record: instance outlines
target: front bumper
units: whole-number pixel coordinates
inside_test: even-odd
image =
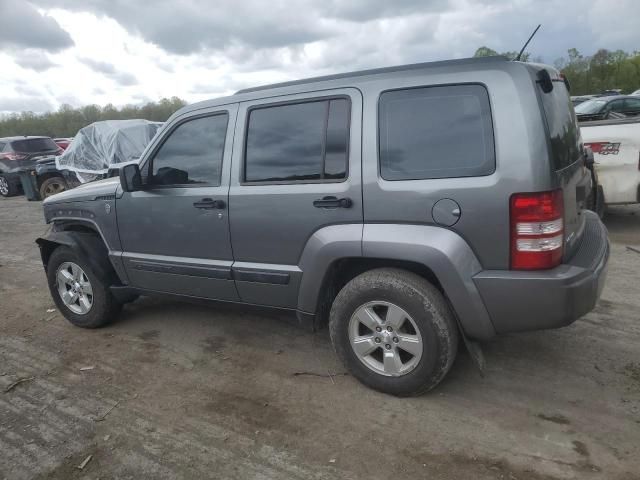
[[[586,220],[585,228],[580,245],[573,257],[566,263],[550,270],[538,271],[483,271],[474,276],[474,281],[484,302],[492,322],[497,333],[504,333],[555,328],[568,325],[593,309],[604,287],[610,249],[606,229],[594,212],[585,211]]]

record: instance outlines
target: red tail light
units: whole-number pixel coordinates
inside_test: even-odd
[[[511,242],[511,268],[518,270],[531,270],[552,268],[560,264],[563,254],[564,237],[563,202],[562,189],[549,192],[525,193],[519,193],[511,195],[510,208]]]
[[[5,153],[1,154],[4,159],[11,160],[21,160],[27,157],[27,155],[20,154],[16,153]]]

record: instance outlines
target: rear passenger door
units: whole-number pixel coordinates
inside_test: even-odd
[[[362,223],[361,160],[361,122],[362,100],[360,92],[354,89],[335,90],[283,96],[242,103],[239,108],[229,197],[231,236],[235,261],[233,269],[239,295],[243,301],[256,304],[296,308],[300,280],[303,273],[298,265],[305,246],[314,233],[330,225]]]

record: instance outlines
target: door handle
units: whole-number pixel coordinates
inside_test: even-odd
[[[317,208],[349,208],[354,204],[350,198],[338,198],[334,196],[326,196],[321,199],[318,199],[313,202],[313,206]]]
[[[200,201],[193,203],[193,207],[201,209],[222,209],[226,208],[226,203],[222,200],[214,200],[210,198],[205,198]]]

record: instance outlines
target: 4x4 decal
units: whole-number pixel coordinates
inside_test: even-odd
[[[591,148],[593,152],[603,155],[618,155],[619,153],[621,143],[619,142],[616,143],[612,142],[594,142],[590,143],[585,143],[585,145]]]

